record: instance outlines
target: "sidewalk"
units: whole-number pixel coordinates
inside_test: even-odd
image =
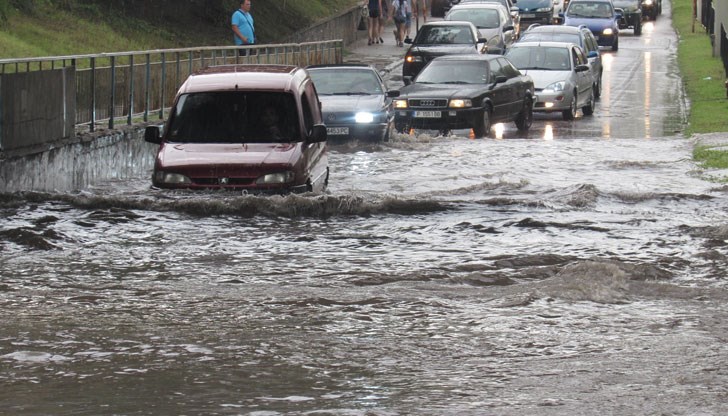
[[[345,48],[344,57],[344,63],[363,63],[373,65],[391,80],[397,80],[401,81],[402,77],[401,71],[401,67],[404,56],[409,46],[407,43],[402,47],[397,47],[393,32],[395,28],[394,20],[388,20],[385,25],[382,35],[384,43],[368,45],[368,31],[358,31],[360,38]],[[410,34],[410,38],[414,38],[417,30],[417,26],[413,18]]]

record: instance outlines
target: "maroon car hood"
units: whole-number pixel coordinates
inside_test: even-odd
[[[205,165],[210,166],[223,166],[228,165],[245,166],[286,165],[294,163],[300,156],[303,143],[297,142],[284,144],[278,143],[233,144],[227,143],[204,144],[194,143],[163,143],[158,154],[158,161],[164,169]]]

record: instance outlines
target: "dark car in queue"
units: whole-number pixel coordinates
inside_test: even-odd
[[[619,29],[625,29],[632,28],[634,35],[638,36],[641,35],[642,29],[643,12],[642,7],[642,0],[612,0],[613,5],[618,14],[621,9],[621,17],[618,21]]]
[[[289,65],[223,65],[205,68],[189,76],[178,91],[163,133],[158,126],[148,126],[145,131],[145,141],[158,144],[152,180],[152,185],[159,188],[203,190],[228,190],[246,193],[322,192],[327,187],[329,176],[326,133],[314,84],[308,73],[302,68]]]
[[[531,78],[523,74],[501,55],[487,54],[483,55],[451,55],[435,58],[421,71],[411,84],[400,89],[400,96],[394,100],[395,114],[395,126],[399,132],[408,132],[412,129],[438,130],[442,135],[458,129],[472,129],[476,137],[484,137],[489,136],[492,124],[504,122],[515,122],[518,130],[526,131],[530,128],[533,118],[534,84]]]
[[[579,107],[584,115],[589,116],[593,114],[595,107],[595,102],[592,77],[586,56],[581,48],[573,43],[557,42],[519,42],[507,52],[506,56],[521,72],[530,76],[535,84],[536,100],[534,111],[546,113],[561,112],[564,120],[573,120]]]
[[[586,26],[593,34],[597,40],[599,46],[611,47],[611,51],[617,51],[619,47],[619,20],[621,17],[621,13],[617,13],[614,8],[611,0],[570,0],[566,10],[563,16],[563,24],[569,26]]]
[[[652,20],[656,20],[658,15],[662,13],[662,0],[641,0],[642,4],[642,8],[643,16]]]
[[[553,0],[519,0],[516,4],[519,8],[521,21],[525,26],[533,23],[550,24],[554,22],[554,4]]]
[[[502,54],[516,41],[516,33],[514,23],[508,11],[502,5],[495,3],[467,3],[469,4],[456,5],[451,8],[443,19],[446,21],[468,21],[472,23],[477,27],[480,37],[486,39],[485,50],[486,53]]]
[[[416,76],[423,67],[433,59],[439,56],[455,54],[480,54],[484,52],[485,39],[480,37],[477,28],[472,23],[465,21],[437,21],[424,23],[420,28],[414,40],[404,40],[410,45],[405,55],[403,63],[403,75],[406,84],[408,78]]]
[[[574,43],[582,48],[586,54],[593,78],[594,98],[600,98],[602,86],[603,64],[600,49],[593,34],[586,26],[546,25],[533,24],[523,34],[519,42],[538,41],[550,41]]]
[[[388,140],[394,132],[392,104],[392,97],[397,96],[399,91],[389,91],[380,75],[374,67],[364,64],[312,65],[306,68],[314,82],[322,107],[322,116],[327,129],[327,139],[331,143],[353,139],[372,141]]]

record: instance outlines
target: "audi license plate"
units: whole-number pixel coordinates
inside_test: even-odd
[[[441,118],[441,112],[439,111],[415,111],[414,113],[414,117],[417,118]]]
[[[349,128],[347,127],[327,127],[327,135],[348,135],[349,133]]]

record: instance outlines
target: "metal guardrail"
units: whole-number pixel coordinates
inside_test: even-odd
[[[227,64],[290,64],[300,66],[343,62],[343,41],[339,39],[314,42],[260,45],[240,47],[232,46],[217,46],[64,56],[15,59],[0,59],[0,74],[5,74],[75,67],[76,89],[75,93],[76,107],[76,128],[87,126],[92,133],[99,123],[108,122],[108,128],[113,130],[117,119],[125,119],[127,126],[139,121],[147,122],[155,114],[162,120],[180,85],[191,73],[208,66]],[[238,50],[245,50],[248,55],[240,56]]]

